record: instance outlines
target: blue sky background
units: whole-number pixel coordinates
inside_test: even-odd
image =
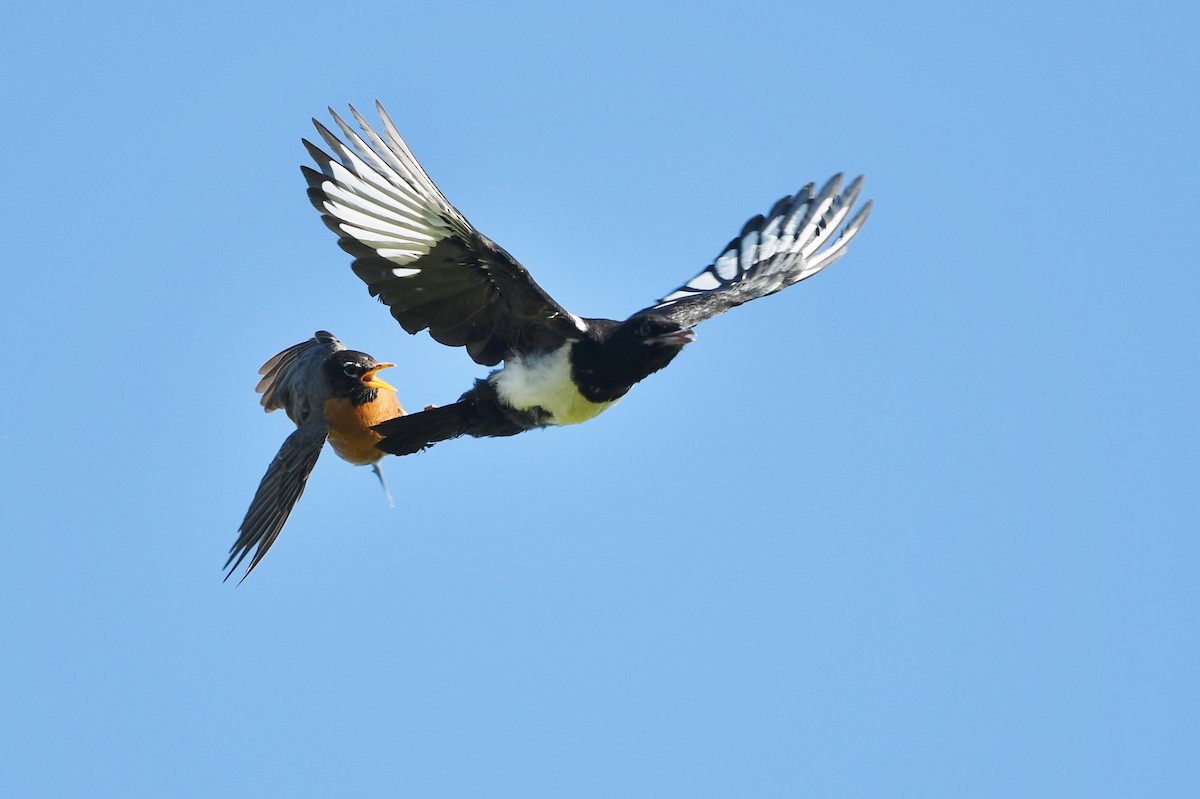
[[[0,585],[0,793],[6,796],[819,797],[1197,796],[1200,789],[1197,491],[1198,186],[1196,5],[1099,3],[403,4],[17,4],[0,11],[4,268],[0,313],[8,339],[0,404],[0,519],[7,567]],[[454,442],[384,465],[400,506],[389,510],[372,475],[325,454],[278,545],[242,587],[221,583],[221,566],[256,484],[291,425],[257,405],[256,367],[320,327],[400,368],[388,373],[406,406],[450,401],[484,372],[461,353],[404,333],[366,292],[306,199],[299,169],[312,115],[381,98],[432,177],[475,225],[519,257],[558,300],[579,314],[622,317],[675,287],[712,259],[747,219],[809,180],[863,171],[877,210],[843,262],[809,282],[705,324],[683,356],[594,423],[503,440]]]

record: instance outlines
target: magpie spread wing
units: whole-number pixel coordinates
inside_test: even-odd
[[[323,378],[320,374],[321,365],[332,353],[347,349],[330,333],[319,329],[311,339],[288,348],[269,359],[258,371],[262,377],[255,389],[262,394],[261,404],[268,413],[282,407],[291,420],[298,425],[304,422],[314,410],[320,413],[322,409],[311,407],[311,390],[313,386],[323,385]]]
[[[740,304],[771,294],[817,273],[840,258],[869,215],[873,202],[866,202],[843,227],[861,191],[863,176],[856,178],[841,192],[842,174],[830,179],[818,193],[811,182],[795,194],[780,199],[766,216],[759,215],[748,221],[739,235],[732,240],[717,259],[685,284],[638,314],[656,314],[666,316],[688,328]]]
[[[578,337],[585,324],[554,301],[513,257],[477,230],[450,204],[417,161],[380,104],[375,105],[384,127],[381,137],[352,106],[350,110],[363,135],[357,133],[330,108],[331,115],[344,136],[341,140],[314,118],[314,124],[333,156],[307,141],[303,142],[318,169],[301,167],[309,186],[308,195],[327,225],[340,236],[339,245],[354,257],[353,269],[409,334],[428,329],[433,339],[450,346],[464,346],[477,363],[490,366],[511,355],[533,349],[554,347],[568,337]]]

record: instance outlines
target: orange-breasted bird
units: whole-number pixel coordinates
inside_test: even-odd
[[[317,331],[313,338],[282,351],[263,364],[256,390],[262,394],[261,403],[267,413],[282,408],[298,428],[283,443],[262,479],[239,530],[239,534],[226,563],[226,580],[253,549],[254,553],[246,572],[247,577],[274,543],[303,490],[326,440],[340,458],[354,465],[371,465],[387,493],[378,463],[385,454],[375,446],[383,437],[371,427],[404,414],[394,387],[378,377],[379,372],[395,365],[379,362],[366,353],[349,350],[328,331]]]

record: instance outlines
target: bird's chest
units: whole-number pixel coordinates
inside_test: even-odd
[[[588,421],[615,404],[616,400],[605,402],[592,402],[584,397],[573,379],[570,358],[570,343],[556,350],[542,355],[524,357],[508,361],[502,370],[492,374],[489,379],[494,386],[501,401],[518,410],[524,411],[541,407],[549,416],[549,423],[556,425],[570,425]]]
[[[329,428],[327,439],[338,456],[351,463],[358,465],[372,464],[384,456],[374,445],[383,437],[371,429],[374,425],[405,414],[393,391],[380,390],[374,401],[357,405],[347,398],[336,398],[327,400],[323,409]]]

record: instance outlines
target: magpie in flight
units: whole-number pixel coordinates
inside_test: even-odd
[[[869,200],[850,218],[862,185],[861,175],[842,189],[842,175],[833,176],[819,191],[811,183],[747,223],[714,261],[681,287],[623,321],[578,317],[554,301],[509,253],[473,227],[443,195],[417,161],[380,104],[376,103],[384,134],[378,134],[352,106],[350,110],[362,135],[329,109],[343,139],[313,119],[332,156],[307,140],[303,142],[318,169],[302,166],[310,199],[353,260],[353,269],[410,335],[425,330],[440,344],[465,348],[475,363],[491,367],[504,362],[454,402],[385,421],[374,428],[384,437],[376,446],[384,452],[403,456],[458,436],[508,436],[538,427],[582,423],[611,407],[638,382],[669,364],[694,337],[694,326],[735,306],[773,293],[813,275],[838,260],[866,220],[872,205]]]

